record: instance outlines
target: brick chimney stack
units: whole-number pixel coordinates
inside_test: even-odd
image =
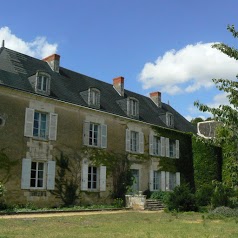
[[[151,94],[150,92],[150,97],[153,102],[157,105],[157,107],[161,108],[162,107],[161,96],[161,92],[152,92]]]
[[[118,92],[120,96],[124,96],[124,77],[120,76],[121,77],[114,78],[113,81],[113,86],[117,92]]]
[[[53,54],[43,59],[43,61],[47,62],[53,71],[59,73],[60,59],[60,55],[56,54]]]

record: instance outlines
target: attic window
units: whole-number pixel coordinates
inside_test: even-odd
[[[50,75],[44,72],[37,72],[36,77],[36,84],[35,86],[36,92],[43,94],[49,95],[50,93]]]
[[[88,93],[88,105],[95,107],[100,108],[100,91],[98,89],[94,88],[89,88]]]
[[[172,128],[173,126],[174,128],[174,117],[172,113],[168,113],[167,111],[166,116],[166,124],[167,126]]]
[[[133,98],[128,98],[127,104],[127,108],[128,116],[134,117],[138,117],[139,115],[139,103],[137,99]]]

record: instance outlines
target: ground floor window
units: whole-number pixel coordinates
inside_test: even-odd
[[[98,181],[98,171],[97,167],[91,166],[89,166],[88,169],[88,189],[97,189],[98,185],[97,187]]]
[[[139,189],[139,170],[137,169],[131,169],[131,171],[133,179],[133,183],[131,187],[132,193],[138,193]]]
[[[44,186],[44,170],[45,164],[42,162],[31,162],[31,170],[30,187],[33,188],[43,188]]]
[[[153,171],[153,190],[160,190],[161,188],[161,172],[159,171]]]

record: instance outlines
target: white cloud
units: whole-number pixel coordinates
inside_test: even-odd
[[[5,42],[5,47],[29,55],[33,57],[39,58],[41,59],[50,55],[54,53],[56,53],[58,45],[56,43],[52,44],[48,43],[46,39],[46,37],[36,37],[33,41],[29,42],[27,42],[21,39],[14,35],[8,27],[4,27],[0,28],[0,42],[1,44],[3,39]]]
[[[236,61],[222,53],[218,50],[211,47],[214,43],[198,43],[194,45],[189,45],[177,51],[173,50],[166,52],[161,58],[161,56],[154,62],[149,62],[145,64],[139,76],[139,81],[141,82],[144,89],[155,88],[159,88],[160,91],[173,95],[180,93],[191,93],[203,88],[209,88],[213,86],[212,78],[222,78],[235,79],[235,77],[238,72],[238,66]]]
[[[221,105],[230,105],[229,101],[227,97],[228,94],[225,92],[218,94],[217,95],[213,97],[213,101],[212,102],[207,104],[209,107],[214,108],[218,108],[220,104]]]

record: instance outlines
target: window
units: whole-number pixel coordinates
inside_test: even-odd
[[[29,137],[33,137],[39,139],[43,139],[56,140],[57,132],[57,123],[58,115],[54,113],[48,113],[36,111],[34,109],[30,108],[26,108],[25,117],[25,119],[24,136]]]
[[[82,162],[81,184],[81,190],[84,191],[106,191],[106,166],[100,166],[98,167],[88,164],[88,160],[86,159],[85,158]]]
[[[98,89],[94,88],[89,88],[88,93],[88,104],[92,106],[98,107],[99,109],[100,105],[100,91]]]
[[[50,94],[50,75],[44,72],[37,72],[36,79],[35,90],[36,92],[48,95]]]
[[[126,99],[128,100],[127,103],[127,112],[128,116],[130,116],[138,118],[139,116],[139,104],[138,100],[130,98]]]
[[[161,155],[161,141],[160,137],[154,136],[153,137],[153,155],[157,155],[157,156]]]
[[[133,152],[138,152],[139,150],[139,133],[134,131],[131,131],[130,147],[130,151]]]
[[[156,191],[161,189],[161,172],[159,171],[153,171],[153,191]]]
[[[98,146],[99,142],[99,125],[91,123],[90,122],[89,135],[89,145],[96,146]]]
[[[174,118],[173,114],[167,112],[166,115],[166,123],[168,127],[174,127]]]
[[[150,170],[150,190],[153,191],[159,191],[157,190],[165,191],[169,191],[173,190],[176,186],[180,185],[180,172],[176,172],[160,171]]]
[[[134,153],[144,153],[144,134],[141,132],[134,131],[132,130],[128,130],[127,128],[126,133],[126,151]]]
[[[169,140],[169,157],[174,158],[176,157],[176,141],[174,140]]]
[[[36,137],[44,139],[48,138],[47,137],[47,123],[48,123],[47,115],[48,114],[44,113],[37,112],[35,110],[34,115],[34,121],[33,132],[33,136]]]
[[[84,130],[83,137],[84,145],[98,147],[103,148],[107,148],[107,126],[103,124],[98,124],[90,122],[84,122]]]
[[[30,159],[23,159],[22,162],[22,169],[21,188],[24,189],[41,189],[54,190],[55,184],[55,161],[41,162],[43,161],[34,161]]]
[[[43,188],[44,186],[44,163],[42,162],[32,162],[31,165],[31,170],[30,187],[33,188]]]
[[[137,193],[139,190],[139,170],[137,169],[131,169],[131,173],[133,178],[133,183],[131,187],[132,193]]]

